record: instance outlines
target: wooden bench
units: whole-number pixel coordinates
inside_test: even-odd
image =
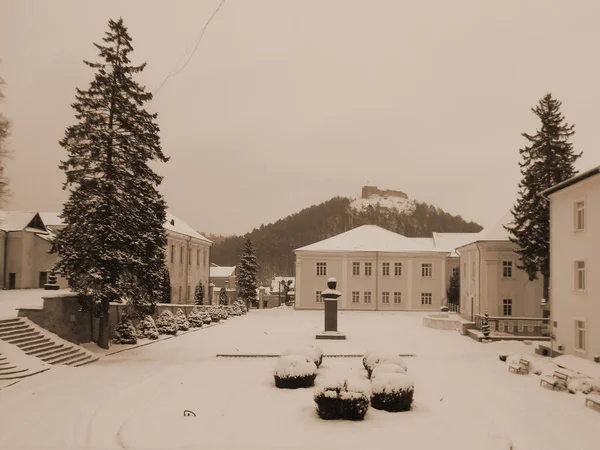
[[[593,391],[587,395],[585,399],[585,405],[588,406],[596,407],[600,407],[600,392],[596,391]]]
[[[540,386],[549,385],[552,389],[563,390],[567,389],[568,380],[569,376],[564,373],[559,371],[555,371],[552,376],[546,375],[541,377],[540,382]]]
[[[512,372],[518,374],[522,374],[526,375],[529,374],[530,368],[530,361],[524,359],[520,359],[518,364],[513,364],[509,365],[509,372]]]

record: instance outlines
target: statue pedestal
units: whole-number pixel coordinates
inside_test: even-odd
[[[337,330],[337,320],[338,304],[337,299],[324,299],[325,313],[324,315],[325,319],[325,323],[324,332],[320,333],[316,335],[316,339],[321,339],[342,340],[346,339],[346,335],[342,333]]]

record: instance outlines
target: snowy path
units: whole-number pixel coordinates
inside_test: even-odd
[[[479,344],[456,333],[422,328],[420,314],[397,313],[344,312],[340,316],[340,327],[350,335],[346,342],[318,341],[326,353],[360,353],[372,348],[417,354],[405,360],[416,383],[415,406],[410,413],[391,414],[371,409],[363,423],[325,422],[315,416],[311,390],[282,391],[273,387],[272,372],[275,359],[215,358],[216,353],[277,353],[297,343],[315,343],[313,335],[322,325],[321,313],[284,310],[255,311],[212,328],[107,357],[94,364],[80,368],[58,367],[0,391],[0,449],[170,449],[197,448],[222,450],[365,448],[397,445],[413,449],[507,449],[511,440],[515,450],[593,450],[600,438],[600,413],[584,406],[583,396],[551,391],[539,387],[539,377],[511,375],[495,354],[506,347],[517,352],[532,352],[534,348],[518,343]],[[325,358],[319,377],[344,376],[366,377],[360,358]],[[182,417],[184,408],[196,412],[196,418]]]

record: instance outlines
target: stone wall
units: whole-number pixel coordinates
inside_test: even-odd
[[[444,330],[456,330],[459,328],[460,324],[459,316],[455,313],[439,313],[437,314],[431,314],[423,316],[423,325],[430,328]]]
[[[408,199],[408,195],[404,192],[393,190],[382,190],[375,186],[363,186],[361,196],[363,199],[367,199],[374,195],[378,195],[384,197],[394,197]]]

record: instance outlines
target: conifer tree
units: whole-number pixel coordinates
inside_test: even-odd
[[[168,269],[165,264],[162,270],[161,291],[161,295],[159,301],[163,303],[171,303],[171,293],[170,274]]]
[[[162,180],[148,164],[154,161],[166,162],[160,143],[156,114],[148,113],[143,107],[153,96],[133,78],[146,67],[146,63],[136,66],[131,63],[132,41],[122,19],[109,21],[103,44],[94,44],[99,51],[100,62],[83,62],[97,72],[87,90],[76,89],[76,102],[72,105],[78,123],[68,127],[60,144],[67,152],[67,160],[61,162],[60,167],[66,174],[64,189],[68,189],[69,196],[61,214],[66,226],[55,241],[53,249],[60,257],[56,267],[57,271],[68,279],[74,291],[91,299],[92,310],[100,319],[98,346],[108,348],[108,325],[109,303],[120,299],[129,302],[133,314],[140,315],[152,312],[156,301],[161,298],[162,278],[165,261],[166,232],[163,226],[165,219],[165,202],[157,189]]]
[[[486,312],[484,315],[482,325],[482,332],[484,336],[486,339],[488,338],[490,334],[489,317],[488,313]]]
[[[447,291],[447,296],[448,302],[454,304],[458,305],[460,297],[460,282],[459,269],[457,269],[452,275],[450,279],[450,285]]]
[[[519,198],[511,211],[514,217],[514,223],[504,227],[510,232],[510,239],[517,247],[516,252],[519,256],[518,268],[524,270],[532,281],[537,279],[540,273],[543,278],[543,298],[548,300],[550,271],[549,256],[549,204],[542,196],[543,191],[577,174],[574,164],[582,153],[575,153],[569,139],[575,133],[574,126],[567,124],[560,110],[562,103],[547,93],[531,111],[541,120],[541,126],[534,135],[521,134],[530,144],[519,151],[523,161],[519,163],[522,177],[519,187]]]
[[[197,285],[195,289],[195,293],[194,298],[197,305],[201,305],[203,304],[204,294],[204,287],[202,282],[200,280]]]
[[[239,265],[239,275],[237,279],[238,289],[238,296],[245,304],[248,311],[250,307],[250,302],[256,299],[258,286],[257,285],[257,278],[258,266],[252,243],[249,236],[245,241],[244,246]]]
[[[10,120],[0,111],[0,206],[2,206],[8,194],[8,181],[4,173],[4,164],[6,159],[10,154],[7,142],[10,134],[11,124]],[[0,102],[4,101],[4,96],[2,88],[5,84],[4,80],[0,76]]]
[[[219,292],[219,304],[222,305],[228,305],[228,297],[227,292],[225,287],[222,287]]]

